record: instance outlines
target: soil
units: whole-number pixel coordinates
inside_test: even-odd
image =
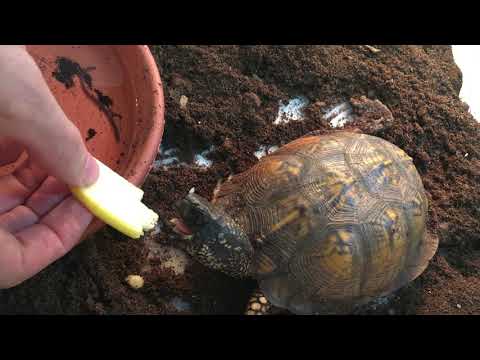
[[[347,127],[384,138],[405,150],[413,159],[423,180],[430,201],[428,229],[440,237],[439,250],[426,271],[416,280],[387,299],[372,304],[357,313],[366,314],[480,314],[480,127],[459,97],[463,77],[455,63],[449,46],[374,46],[375,51],[363,46],[151,46],[164,82],[166,106],[166,126],[163,144],[165,148],[178,147],[184,153],[191,154],[214,146],[206,157],[214,163],[211,167],[201,167],[192,163],[191,156],[184,156],[181,164],[154,167],[145,184],[146,203],[159,213],[162,220],[161,228],[141,241],[129,240],[110,229],[103,230],[34,278],[13,289],[0,291],[0,313],[133,314],[241,314],[256,282],[235,280],[209,270],[190,260],[183,275],[163,266],[158,255],[150,256],[153,244],[161,249],[178,245],[178,240],[171,231],[167,221],[176,215],[171,205],[193,187],[200,195],[210,198],[218,181],[247,169],[259,160],[253,154],[261,146],[280,146],[311,131],[327,131],[332,128],[323,115],[338,103],[350,100],[354,104],[365,97],[383,104],[393,117],[386,122],[367,116],[349,123]],[[308,98],[303,120],[273,125],[280,105],[297,96]],[[127,275],[139,273],[145,278],[145,286],[139,290],[130,289],[124,280]],[[190,308],[178,306],[178,299],[190,303]]]

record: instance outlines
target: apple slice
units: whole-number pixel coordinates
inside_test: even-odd
[[[99,219],[130,238],[137,239],[144,235],[144,232],[152,230],[157,224],[159,217],[155,212],[142,203],[144,191],[132,184],[98,160],[96,160],[99,166],[99,177],[96,183],[87,187],[72,187],[71,190],[74,196]]]

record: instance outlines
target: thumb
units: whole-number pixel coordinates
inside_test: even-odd
[[[45,127],[38,131],[35,138],[31,139],[25,145],[29,153],[30,157],[52,176],[65,183],[72,186],[86,186],[90,185],[96,181],[98,177],[98,166],[94,158],[88,151],[78,130],[67,118],[59,122],[56,128]],[[56,125],[53,120],[50,125]]]
[[[20,48],[2,48],[0,52],[0,76],[3,80],[0,84],[0,134],[13,138],[25,146],[33,160],[37,162],[51,175],[70,186],[86,186],[95,182],[98,177],[98,166],[94,159],[87,149],[79,131],[76,127],[67,117],[52,94],[35,62],[25,50]]]
[[[48,174],[53,176],[66,184],[73,186],[87,186],[95,182],[98,177],[98,166],[94,158],[88,151],[78,130],[66,117],[60,109],[55,113],[51,113],[45,121],[37,124],[32,116],[31,127],[25,128],[22,121],[17,121],[16,125],[9,135],[24,145],[28,152],[30,158],[44,169]]]

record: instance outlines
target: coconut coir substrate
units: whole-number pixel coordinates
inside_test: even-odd
[[[0,313],[133,314],[209,314],[242,313],[255,282],[234,280],[191,261],[181,269],[164,266],[161,255],[152,256],[151,247],[155,244],[160,252],[177,243],[166,222],[175,215],[171,205],[194,187],[197,193],[210,199],[218,181],[248,168],[258,161],[254,154],[262,146],[280,146],[313,130],[328,131],[332,127],[324,115],[342,101],[377,100],[391,112],[391,122],[382,123],[375,114],[367,114],[345,125],[383,138],[401,147],[412,157],[422,177],[430,202],[428,228],[440,237],[439,251],[423,275],[385,301],[366,308],[363,313],[386,314],[480,314],[480,128],[458,97],[463,77],[454,62],[450,46],[250,46],[233,46],[152,46],[164,83],[166,102],[166,127],[163,148],[179,148],[184,157],[181,164],[155,167],[145,183],[146,202],[158,212],[164,221],[160,229],[143,241],[130,241],[109,228],[102,231],[35,277],[14,289],[0,291]],[[303,119],[274,125],[280,106],[297,97],[305,98],[308,104],[303,110]],[[145,276],[145,286],[138,290],[131,289],[124,280],[127,275],[139,273]],[[213,163],[209,168],[195,164],[194,154],[210,149],[206,157]],[[353,109],[362,112],[361,106]]]

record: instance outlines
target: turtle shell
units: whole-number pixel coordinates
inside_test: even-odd
[[[213,202],[227,211],[247,232],[255,249],[254,276],[259,280],[261,289],[273,304],[299,314],[351,311],[354,306],[362,304],[376,297],[386,295],[405,285],[423,272],[437,249],[438,239],[426,233],[426,221],[428,203],[421,179],[410,157],[398,147],[382,139],[368,135],[344,132],[320,136],[306,136],[288,144],[261,160],[249,170],[231,178],[217,189]]]

